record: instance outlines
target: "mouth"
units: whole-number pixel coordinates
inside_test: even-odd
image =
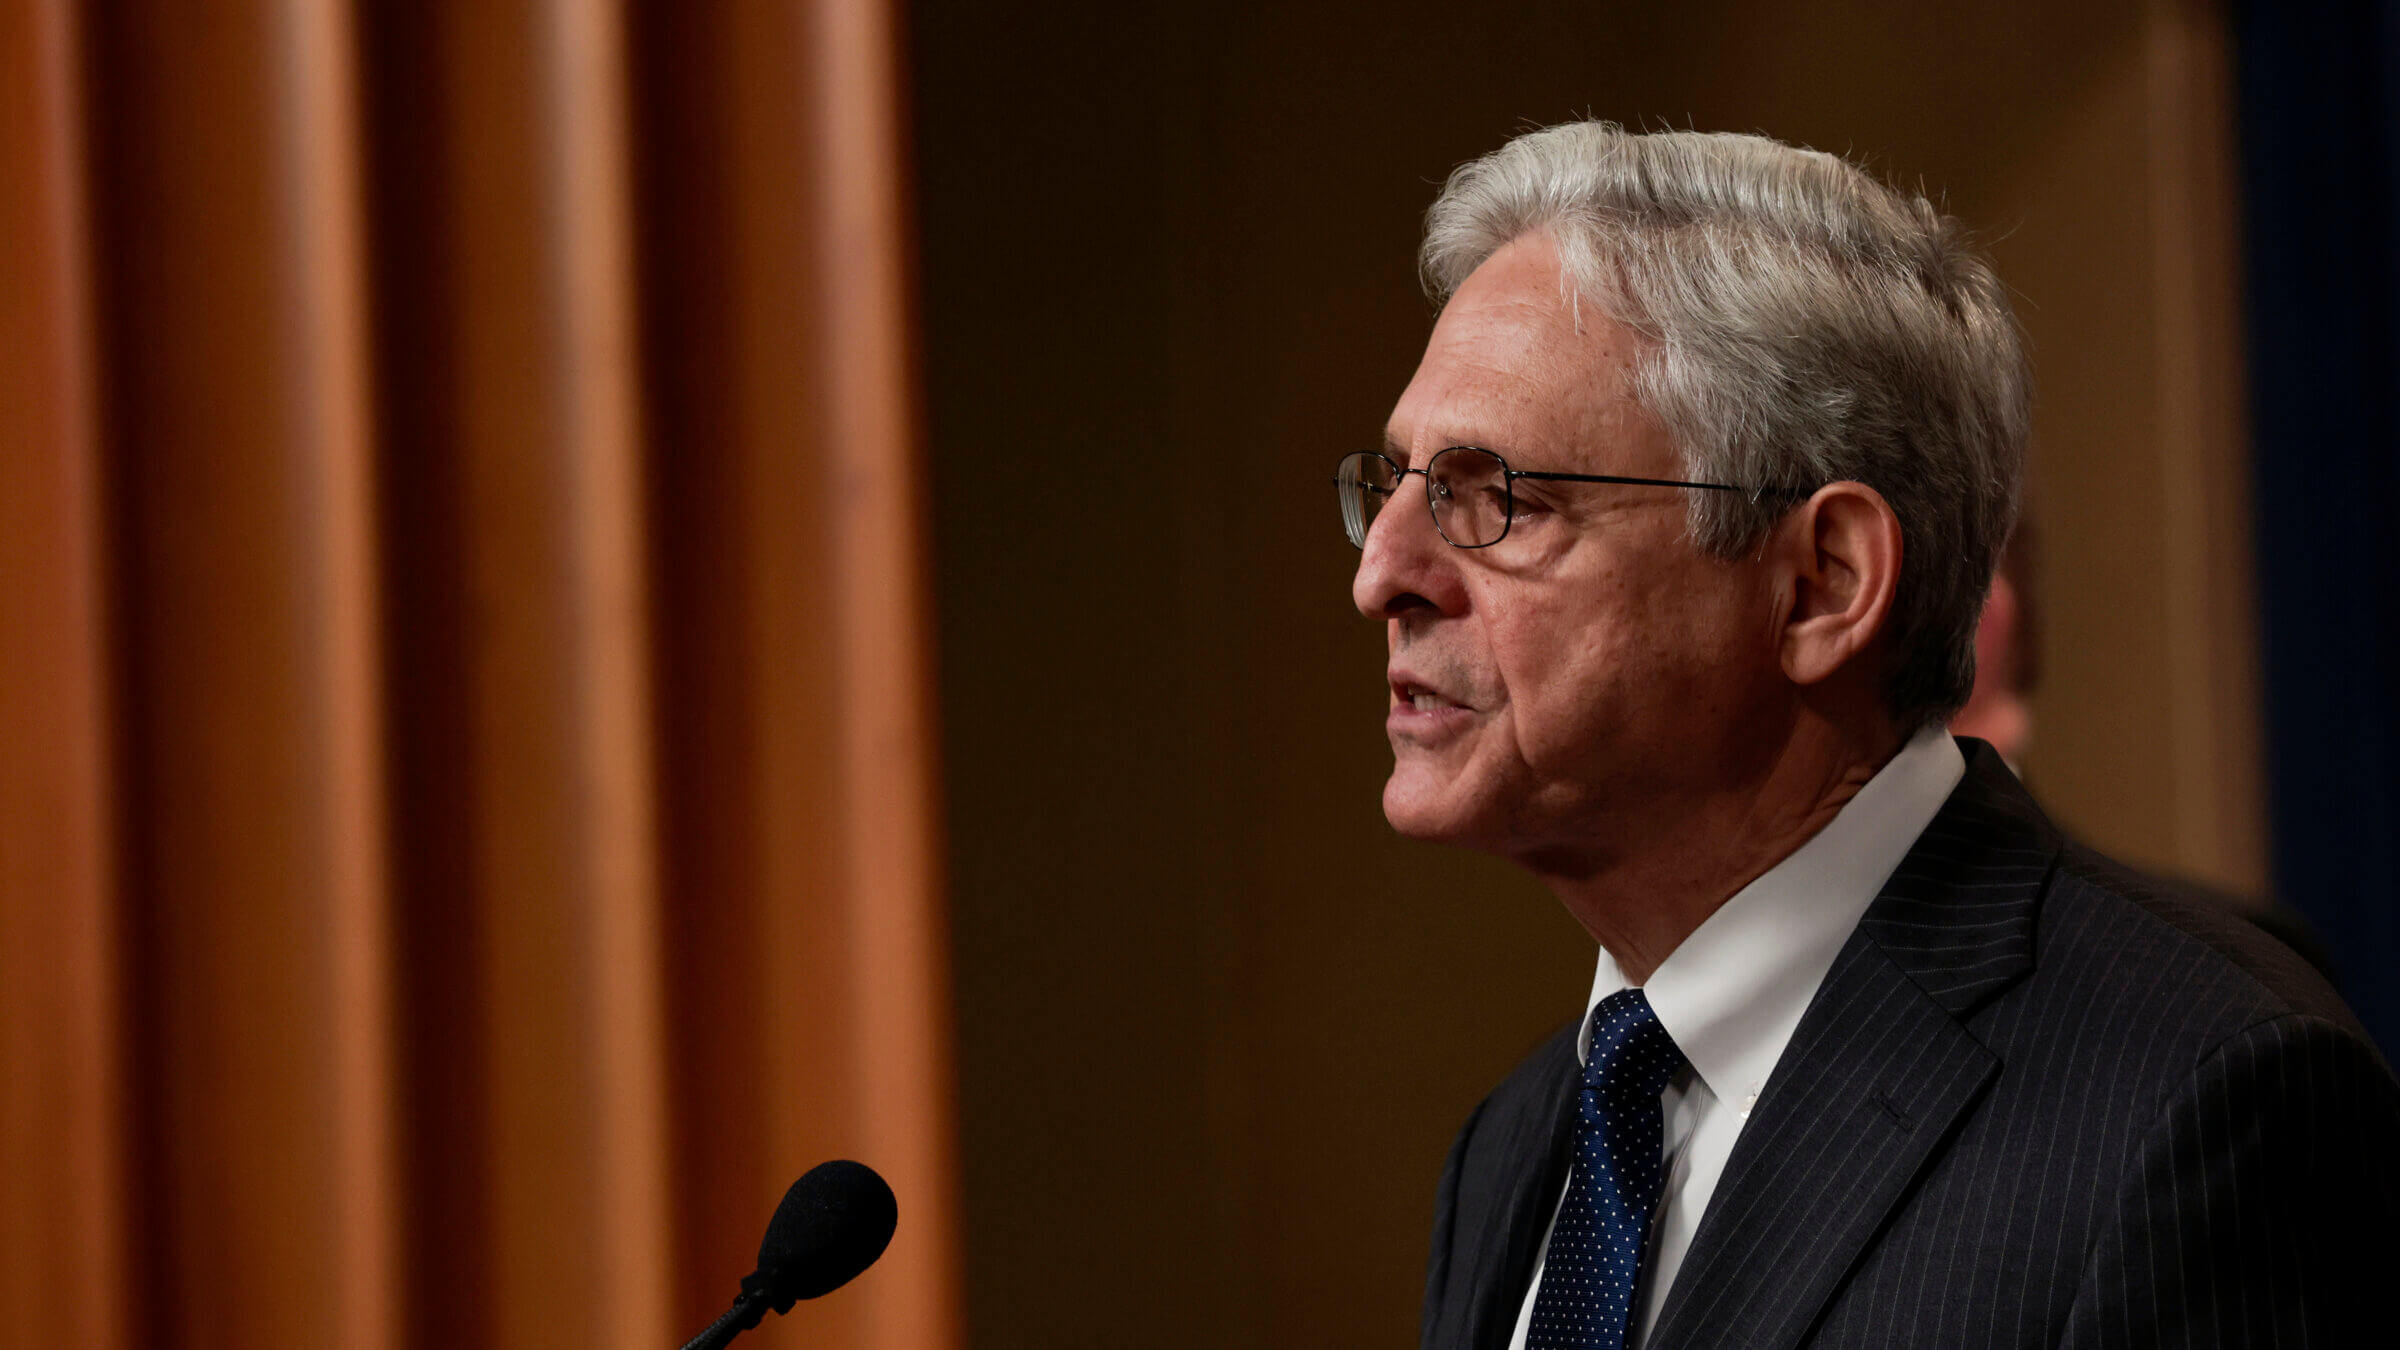
[[[1387,733],[1421,745],[1461,731],[1473,718],[1475,710],[1446,693],[1407,676],[1395,676],[1389,683],[1392,702],[1386,720]]]
[[[1418,712],[1432,712],[1443,709],[1464,709],[1464,705],[1431,688],[1405,680],[1398,680],[1391,683],[1392,694],[1396,705],[1408,707]]]

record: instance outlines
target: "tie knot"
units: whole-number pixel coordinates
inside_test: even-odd
[[[1640,988],[1621,990],[1600,1001],[1591,1014],[1589,1047],[1584,1074],[1584,1085],[1618,1102],[1655,1098],[1685,1061]]]

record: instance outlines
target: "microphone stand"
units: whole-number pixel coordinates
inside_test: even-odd
[[[684,1346],[681,1350],[719,1350],[743,1331],[756,1327],[773,1304],[764,1292],[746,1287],[727,1312]]]

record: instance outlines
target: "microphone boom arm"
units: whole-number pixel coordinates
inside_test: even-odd
[[[735,1301],[729,1310],[697,1336],[683,1346],[681,1350],[719,1350],[742,1332],[757,1326],[772,1304],[763,1292],[745,1290]]]

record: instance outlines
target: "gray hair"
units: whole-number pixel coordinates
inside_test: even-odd
[[[1966,700],[1974,680],[1974,632],[1998,554],[2013,524],[2030,420],[2030,383],[2020,335],[1999,279],[1956,222],[1919,195],[1895,191],[1841,158],[1748,135],[1677,132],[1635,135],[1610,122],[1581,122],[1531,132],[1454,171],[1428,215],[1421,262],[1428,289],[1444,302],[1482,262],[1518,236],[1546,230],[1555,241],[1569,287],[1648,340],[1633,395],[1674,437],[1689,477],[1750,487],[1753,493],[1690,493],[1690,531],[1698,546],[1725,557],[1756,547],[1794,499],[1758,494],[1851,479],[1876,489],[1896,512],[1904,538],[1903,562],[1888,631],[1896,654],[1886,699],[1905,726],[1944,719]]]

